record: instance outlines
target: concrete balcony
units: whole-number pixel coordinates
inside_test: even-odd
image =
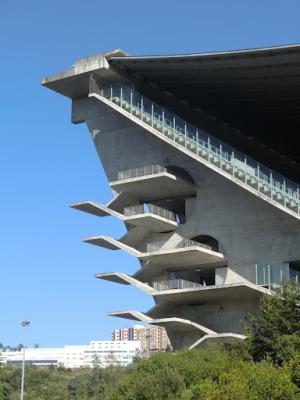
[[[150,203],[146,203],[137,205],[133,206],[124,208],[124,221],[128,223],[148,229],[153,232],[167,232],[175,230],[178,228],[178,220],[175,213]]]
[[[117,191],[123,191],[132,194],[144,202],[169,197],[188,195],[192,195],[196,193],[196,188],[194,184],[179,176],[169,172],[163,166],[157,165],[148,166],[119,172],[117,180],[110,182],[111,188]]]
[[[82,202],[74,203],[70,205],[71,208],[88,213],[99,217],[114,216],[118,218],[119,219],[124,220],[124,216],[120,213],[105,205],[97,203],[93,201],[84,201]]]
[[[228,283],[229,284],[205,286],[197,283],[180,280],[165,280],[167,281],[153,282],[151,285],[154,290],[151,294],[160,301],[171,303],[192,304],[206,303],[214,301],[224,301],[229,298],[238,301],[242,299],[257,299],[263,295],[270,294],[270,291],[250,282]],[[159,309],[160,304],[156,305]]]
[[[142,261],[147,263],[150,269],[155,269],[160,270],[162,266],[168,265],[168,268],[174,271],[188,269],[194,266],[208,267],[215,266],[224,265],[225,261],[223,254],[211,250],[210,246],[193,241],[188,239],[184,239],[177,243],[175,248],[167,247],[171,244],[164,242],[160,242],[148,243],[147,248],[147,252],[142,252],[131,245],[135,242],[138,242],[140,236],[139,227],[135,227],[132,233],[130,230],[122,239],[116,240],[107,236],[100,236],[90,237],[82,239],[85,242],[109,249],[114,250],[121,249],[137,257]],[[138,230],[135,234],[134,230]]]
[[[157,233],[173,231],[179,227],[175,213],[152,204],[140,204],[124,208],[123,213],[114,210],[108,206],[91,201],[83,201],[85,202],[74,203],[70,205],[70,207],[99,217],[113,216],[126,223],[144,228]]]
[[[100,273],[95,275],[96,278],[124,285],[132,285],[146,293],[152,295],[152,293],[156,290],[148,284],[140,281],[136,279],[133,277],[121,272],[106,272],[104,273]]]
[[[171,247],[171,243],[165,242],[155,242],[147,244],[147,252],[142,254],[140,257],[143,261],[149,261],[154,264],[159,264],[168,265],[168,267],[174,271],[180,269],[182,270],[186,268],[199,265],[204,266],[221,265],[225,263],[225,259],[223,254],[212,250],[210,246],[188,239],[183,239],[173,247]]]
[[[242,299],[245,300],[257,299],[263,295],[270,295],[271,291],[250,282],[241,282],[207,286],[202,284],[181,279],[156,281],[149,283],[141,282],[133,276],[118,272],[109,272],[95,275],[97,278],[108,281],[126,285],[131,285],[142,291],[155,297],[159,302],[156,306],[158,310],[165,303],[196,304],[201,303],[205,303],[213,301],[224,301],[229,298],[238,301]]]

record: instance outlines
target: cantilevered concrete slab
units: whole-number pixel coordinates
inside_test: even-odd
[[[175,317],[167,318],[154,319],[149,317],[143,313],[136,311],[130,310],[125,311],[120,311],[112,312],[108,313],[109,316],[113,316],[128,319],[139,320],[139,321],[155,325],[164,326],[164,327],[168,326],[172,329],[180,331],[196,331],[203,334],[216,334],[216,332],[208,328],[196,323],[189,320]]]
[[[249,282],[243,282],[241,283],[210,286],[204,289],[176,289],[171,291],[160,291],[162,292],[155,291],[151,294],[159,301],[145,314],[154,319],[160,318],[161,315],[167,315],[171,313],[173,309],[179,305],[202,305],[212,303],[220,303],[225,302],[230,299],[238,304],[239,301],[256,301],[264,295],[270,295],[274,292]],[[167,294],[162,293],[167,292]]]
[[[197,246],[191,246],[189,247],[178,248],[170,249],[165,249],[152,252],[144,253],[138,258],[142,259],[144,261],[149,261],[155,264],[159,264],[166,265],[173,270],[179,269],[181,270],[187,267],[202,265],[212,266],[213,265],[221,265],[225,263],[225,259],[223,254],[208,249],[203,247]]]
[[[83,242],[95,245],[112,250],[117,250],[122,249],[135,256],[139,256],[141,253],[135,249],[119,241],[107,236],[93,236],[95,237],[90,237],[82,239]]]
[[[158,173],[132,178],[119,180],[111,182],[110,183],[111,188],[117,191],[123,191],[131,194],[139,198],[141,201],[146,202],[155,199],[185,195],[192,195],[196,193],[196,189],[195,185],[172,174],[167,172]]]
[[[43,85],[65,96],[72,98],[79,98],[87,95],[89,90],[89,80],[91,73],[95,72],[100,73],[103,78],[110,79],[116,79],[118,76],[113,69],[109,67],[108,63],[106,58],[113,55],[120,56],[126,56],[127,53],[117,48],[116,50],[78,59],[75,63],[73,67],[63,72],[47,77],[42,80],[42,85]]]
[[[124,215],[112,209],[107,206],[91,201],[82,201],[84,202],[73,203],[69,206],[72,208],[100,217],[110,216],[114,216],[121,220],[124,220]]]
[[[126,310],[122,311],[118,311],[108,312],[107,315],[126,319],[133,320],[141,321],[147,323],[152,323],[153,319],[149,317],[143,313],[138,311],[130,310]]]
[[[137,257],[141,260],[146,262],[148,261],[154,264],[168,265],[170,269],[174,270],[174,271],[201,265],[210,267],[214,265],[220,265],[224,264],[225,260],[224,256],[220,253],[198,246],[193,246],[182,248],[166,249],[153,252],[143,253],[132,247],[122,239],[116,240],[107,236],[96,236],[94,237],[84,238],[82,241],[102,247],[113,250],[121,249]]]
[[[165,290],[156,290],[152,287],[140,281],[134,277],[120,272],[105,272],[107,273],[95,274],[96,278],[102,279],[121,284],[132,285],[146,293],[155,297],[160,302],[154,307],[160,307],[163,302],[183,304],[195,304],[220,301],[225,301],[229,298],[236,301],[248,299],[253,299],[271,293],[271,291],[262,287],[249,282],[244,282],[220,285],[214,285],[205,287]]]
[[[126,285],[132,285],[141,290],[151,295],[154,291],[154,289],[150,286],[126,274],[119,272],[105,272],[107,273],[103,273],[97,274],[95,276],[96,278],[113,282]]]
[[[187,319],[174,317],[164,318],[152,318],[145,314],[137,311],[127,310],[129,311],[121,311],[108,313],[108,315],[124,318],[132,320],[137,320],[146,323],[165,327],[170,332],[172,332],[173,340],[173,345],[175,349],[184,347],[193,348],[202,347],[214,343],[224,343],[236,340],[242,340],[246,339],[246,336],[234,333],[218,333],[204,326]]]
[[[165,218],[151,212],[138,214],[136,215],[126,216],[120,212],[115,211],[108,206],[91,201],[85,201],[81,202],[70,204],[70,207],[99,217],[113,216],[126,223],[146,229],[153,232],[166,232],[178,229],[178,224],[174,221],[170,219]]]
[[[153,232],[167,232],[175,230],[178,228],[177,222],[171,220],[160,216],[153,213],[142,213],[144,214],[139,214],[131,216],[125,216],[124,221],[131,224],[136,226],[140,226]]]
[[[235,283],[229,284],[208,286],[204,288],[192,288],[155,291],[151,294],[161,301],[173,303],[186,304],[195,304],[211,302],[224,301],[229,298],[238,301],[241,299],[253,299],[266,294],[271,294],[270,290],[264,288],[249,282],[242,282],[240,283]]]
[[[196,348],[203,347],[207,345],[223,343],[229,343],[236,340],[245,340],[246,336],[240,334],[230,333],[220,333],[218,334],[208,334],[202,337],[189,347],[191,349]]]

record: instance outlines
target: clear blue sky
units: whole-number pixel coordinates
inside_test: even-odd
[[[299,1],[259,0],[246,1],[202,0],[179,1],[169,0],[135,1],[30,0],[24,1],[0,0],[0,16],[1,146],[0,191],[1,195],[0,220],[0,262],[1,274],[0,297],[0,342],[17,345],[21,340],[20,320],[26,318],[32,321],[28,339],[30,344],[37,342],[44,346],[87,343],[91,339],[108,339],[112,329],[130,324],[125,320],[106,317],[106,311],[131,308],[143,311],[152,306],[152,300],[132,288],[96,280],[93,276],[96,272],[117,270],[132,273],[137,269],[138,263],[134,258],[119,252],[112,252],[79,242],[81,237],[96,234],[108,234],[118,238],[124,231],[122,224],[110,218],[102,219],[84,214],[67,207],[72,202],[88,199],[106,203],[111,197],[109,187],[85,125],[70,125],[70,100],[40,86],[40,79],[70,67],[77,58],[121,47],[133,55],[183,53],[247,48],[300,42]]]

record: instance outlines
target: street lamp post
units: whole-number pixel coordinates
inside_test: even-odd
[[[22,366],[22,370],[21,387],[20,400],[23,400],[24,394],[24,388],[25,370],[25,347],[26,331],[26,327],[28,327],[29,326],[31,322],[27,320],[23,320],[25,321],[21,321],[21,325],[24,329],[24,333],[23,348],[23,355]]]

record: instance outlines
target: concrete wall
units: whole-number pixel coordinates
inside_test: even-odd
[[[276,263],[300,260],[300,222],[218,174],[147,132],[113,110],[92,99],[73,100],[72,120],[76,123],[85,120],[109,180],[112,181],[116,179],[118,171],[156,164],[167,165],[176,165],[186,169],[195,181],[197,188],[197,197],[186,199],[186,223],[180,226],[176,233],[166,234],[150,234],[141,245],[141,250],[150,241],[162,240],[167,237],[183,237],[190,238],[200,235],[210,235],[219,241],[219,251],[225,255],[230,268],[228,277],[224,275],[226,283],[237,280],[237,273],[244,279],[255,282],[255,264],[262,262]],[[178,307],[171,316],[180,316],[191,319],[219,332],[241,332],[241,321],[248,313],[257,310],[257,301],[243,300],[237,303],[229,300],[220,304],[215,303],[189,307],[185,306]]]
[[[231,182],[153,136],[114,111],[91,99],[73,101],[73,121],[86,119],[87,124],[92,136],[101,161],[110,180],[115,180],[118,171],[127,169],[156,164],[181,166],[191,174],[197,186],[197,197],[188,199],[186,203],[186,223],[182,225],[174,236],[178,235],[189,238],[199,235],[210,235],[219,241],[219,251],[226,255],[230,268],[249,280],[254,281],[254,265],[259,262],[285,262],[300,259],[300,222]],[[159,240],[164,238],[164,234],[151,235],[151,241]]]
[[[239,299],[239,301],[227,299],[220,302],[213,302],[197,305],[198,304],[190,305],[174,305],[174,308],[168,310],[168,315],[165,317],[171,317],[175,316],[179,318],[189,319],[219,333],[224,332],[244,333],[244,326],[248,319],[249,315],[257,312],[259,301],[258,297],[257,299]]]

